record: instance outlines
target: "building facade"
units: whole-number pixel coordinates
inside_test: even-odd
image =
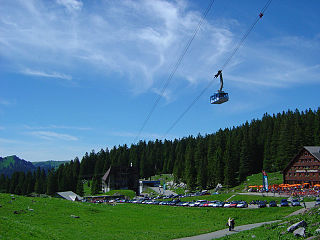
[[[299,152],[290,162],[284,170],[283,173],[283,179],[285,184],[302,184],[304,183],[312,186],[315,184],[320,184],[320,146],[304,146]]]
[[[116,190],[125,189],[132,190],[138,193],[139,187],[139,177],[137,169],[133,167],[116,167],[114,166],[109,168],[102,178],[102,191],[106,193],[110,191],[111,190]]]

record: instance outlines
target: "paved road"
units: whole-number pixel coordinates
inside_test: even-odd
[[[217,238],[220,238],[229,235],[237,233],[242,231],[249,230],[253,228],[259,227],[266,224],[270,224],[275,222],[279,222],[281,220],[278,220],[274,221],[266,222],[251,224],[234,227],[236,228],[232,231],[228,231],[228,229],[225,229],[209,233],[195,236],[177,239],[175,240],[209,240]]]
[[[177,195],[175,192],[168,190],[163,191],[163,188],[155,187],[148,187],[160,194],[167,196],[173,195]]]
[[[284,193],[278,194],[280,193],[263,192],[265,193],[253,192],[245,192],[243,193],[238,193],[236,194],[243,195],[254,195],[261,196],[276,197],[284,197],[286,198],[290,196],[290,195]]]
[[[259,223],[244,225],[235,227],[234,231],[228,231],[228,229],[225,229],[213,232],[195,236],[182,238],[175,240],[209,240],[217,238],[220,238],[228,235],[237,233],[242,231],[249,230],[254,228],[259,227],[263,225],[281,221],[282,220],[274,220],[276,221],[272,221]],[[287,216],[288,217],[302,213],[307,210],[303,208],[292,213]],[[306,208],[309,209],[315,206],[315,202],[306,202]]]

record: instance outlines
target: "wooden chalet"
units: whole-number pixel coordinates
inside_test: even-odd
[[[289,163],[283,172],[283,179],[285,184],[299,184],[307,186],[312,186],[316,184],[320,184],[320,146],[304,146],[299,152]]]
[[[139,184],[139,177],[137,169],[133,167],[121,167],[111,166],[107,171],[102,178],[102,191],[106,193],[110,191],[110,190],[114,190],[127,189],[135,191],[136,193],[138,192]]]

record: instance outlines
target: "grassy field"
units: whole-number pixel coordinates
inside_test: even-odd
[[[248,186],[259,185],[257,186],[262,185],[262,173],[257,173],[259,174],[254,174],[250,176],[247,177],[246,181],[243,182],[239,185],[233,188],[226,190],[229,191],[233,191],[237,192],[242,191],[245,189],[248,189]],[[275,172],[271,173],[267,173],[268,177],[268,184],[271,185],[275,184],[279,184],[283,183],[283,174],[280,172]]]
[[[233,209],[191,208],[164,206],[125,204],[112,205],[72,202],[61,199],[51,198],[31,198],[19,196],[15,196],[15,200],[11,200],[10,194],[0,194],[0,239],[130,239],[171,239],[205,233],[225,228],[225,223],[230,216],[235,218],[238,225],[248,224],[258,222],[280,219],[295,210],[297,208]],[[81,218],[72,218],[71,215],[76,215]],[[13,213],[18,210],[18,214]],[[29,207],[34,211],[28,210]]]
[[[275,223],[271,225],[268,225],[257,228],[221,238],[218,239],[223,240],[249,239],[270,240],[274,239],[289,240],[300,239],[296,237],[291,233],[287,233],[286,229],[293,224],[298,222],[302,220],[306,221],[307,225],[306,230],[306,238],[308,237],[317,236],[315,231],[319,228],[320,216],[320,212],[318,208],[314,208],[306,214],[294,216],[286,219],[280,223]],[[314,239],[320,239],[320,235],[318,237]]]

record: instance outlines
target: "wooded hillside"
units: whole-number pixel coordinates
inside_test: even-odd
[[[302,146],[312,146],[320,145],[320,107],[316,112],[310,109],[303,112],[295,111],[289,111],[270,116],[266,112],[261,120],[253,120],[237,127],[222,129],[213,134],[191,136],[180,139],[162,141],[158,140],[146,142],[142,141],[129,147],[126,145],[115,147],[110,150],[102,149],[98,152],[93,151],[85,154],[80,162],[78,158],[61,166],[56,170],[51,171],[46,178],[46,183],[41,191],[51,194],[56,191],[72,190],[79,193],[82,183],[81,179],[94,179],[93,193],[99,189],[100,178],[110,166],[120,166],[129,167],[131,162],[139,171],[141,178],[147,178],[155,174],[168,173],[173,173],[176,181],[182,181],[188,184],[189,189],[202,189],[213,188],[217,183],[221,183],[225,186],[230,187],[234,186],[245,179],[248,175],[259,172],[263,169],[268,172],[282,171],[286,165],[298,152]],[[19,182],[19,175],[22,179],[24,174],[14,175],[16,179],[11,181],[2,177],[0,181],[0,188],[12,191],[16,187],[8,187],[15,182]],[[38,178],[41,179],[42,174],[38,172]]]

